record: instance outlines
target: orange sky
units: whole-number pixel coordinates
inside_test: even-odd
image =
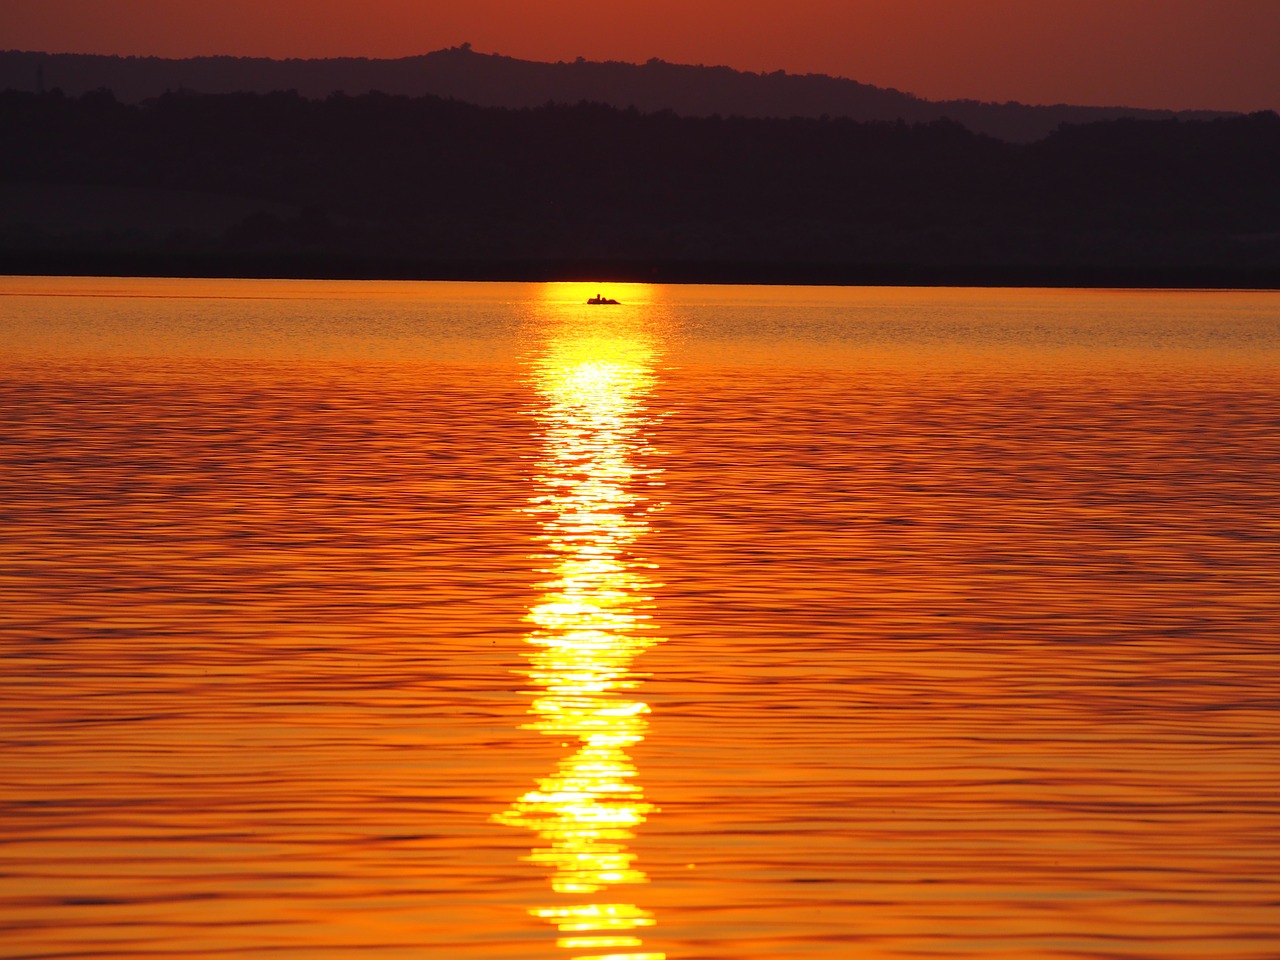
[[[1280,0],[593,0],[132,0],[0,0],[0,48],[168,56],[219,54],[285,57],[406,56],[470,41],[478,51],[541,60],[584,58],[640,62],[654,56],[678,63],[724,64],[745,70],[831,73],[928,97],[1183,108],[1280,109]]]

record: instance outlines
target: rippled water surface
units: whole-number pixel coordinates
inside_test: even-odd
[[[1262,960],[1280,953],[1280,294],[1264,293],[356,283],[0,278],[0,955],[6,958],[395,957],[423,960],[761,960],[930,957]],[[586,306],[597,291],[623,304]]]

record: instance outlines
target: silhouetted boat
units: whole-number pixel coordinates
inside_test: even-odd
[[[606,298],[600,295],[596,295],[588,299],[587,303],[593,305],[617,305],[620,303],[617,299]]]

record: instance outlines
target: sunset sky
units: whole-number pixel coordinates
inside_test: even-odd
[[[825,73],[904,90],[932,99],[963,98],[1156,107],[1252,110],[1280,108],[1280,0],[695,0],[285,0],[228,0],[200,3],[171,0],[1,0],[0,48],[176,57],[217,54],[278,57],[405,57],[469,41],[477,51],[537,60],[587,59],[641,62],[655,56],[676,63],[722,64],[745,70]]]

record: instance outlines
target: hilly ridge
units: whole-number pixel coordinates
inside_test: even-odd
[[[1121,119],[1208,119],[1233,115],[1226,112],[1148,110],[1122,107],[1043,106],[966,100],[928,101],[900,91],[824,75],[744,72],[722,66],[678,65],[654,58],[643,64],[590,61],[544,63],[476,52],[466,44],[418,56],[396,59],[343,58],[315,60],[215,57],[173,59],[9,51],[0,52],[0,89],[31,91],[59,89],[70,96],[107,88],[124,103],[138,103],[176,90],[211,94],[292,91],[311,99],[322,99],[338,91],[353,96],[376,91],[392,95],[441,97],[487,107],[522,108],[588,102],[649,112],[671,111],[685,117],[825,118],[916,123],[950,119],[975,132],[1016,143],[1040,140],[1062,125]]]

